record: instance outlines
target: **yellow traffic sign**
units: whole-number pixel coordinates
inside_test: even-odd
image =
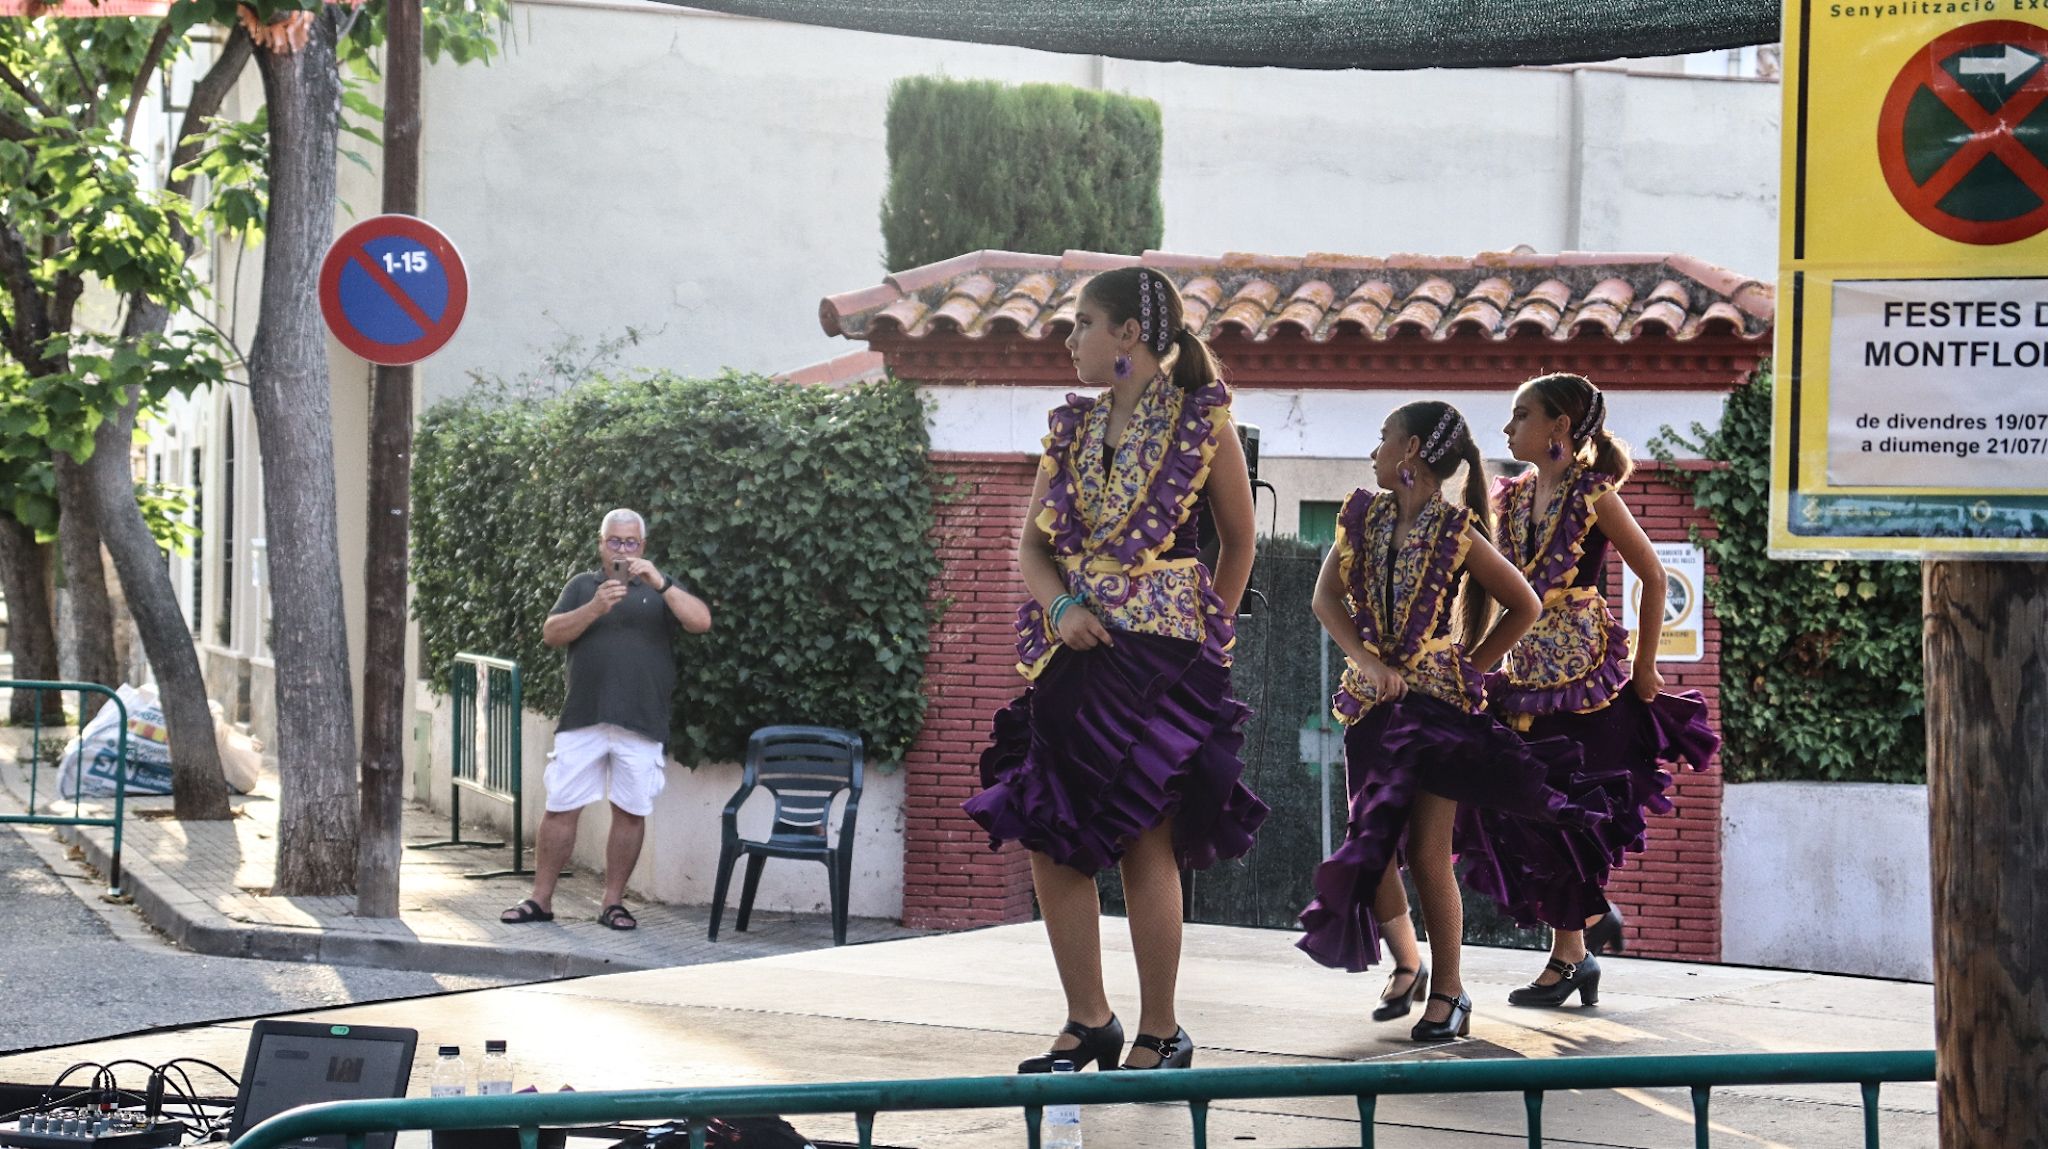
[[[2048,0],[1892,0],[1882,3],[1793,2],[1786,4],[1780,295],[1772,500],[1772,554],[1787,557],[1900,555],[2035,556],[2048,552]]]

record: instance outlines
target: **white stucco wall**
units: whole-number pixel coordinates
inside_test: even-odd
[[[648,822],[645,846],[628,887],[634,895],[668,903],[708,906],[712,896],[721,837],[720,813],[740,785],[741,767],[735,763],[715,763],[689,769],[669,763],[665,787]],[[869,766],[857,822],[849,903],[851,916],[900,919],[902,910],[904,773],[899,769],[886,773]],[[770,859],[756,898],[756,911],[828,912],[829,895],[823,866],[812,863]],[[432,694],[422,684],[417,691],[417,706],[431,714],[430,767],[424,789],[408,771],[409,797],[445,815],[450,805],[451,711],[448,696]],[[545,804],[544,777],[555,721],[528,710],[521,727],[525,841],[530,848]],[[590,872],[602,872],[610,806],[600,801],[581,812],[574,864]],[[511,805],[463,792],[463,820],[509,834]],[[772,798],[758,791],[739,814],[742,837],[765,837],[772,819]],[[475,870],[501,869],[510,859],[510,847],[475,851]],[[731,929],[740,894],[744,865],[737,867],[727,904],[726,928]],[[844,810],[843,797],[833,811],[835,827]]]
[[[1482,451],[1505,451],[1505,441],[1498,431],[1512,411],[1513,388],[1495,391],[1301,390],[1238,388],[1231,407],[1237,421],[1259,426],[1261,458],[1367,458],[1377,443],[1385,416],[1408,402],[1448,397],[1473,423]],[[930,386],[919,388],[930,404],[930,435],[934,451],[1038,453],[1047,429],[1047,413],[1073,391],[1089,389],[1076,387]],[[1614,433],[1638,448],[1667,425],[1685,431],[1695,422],[1717,427],[1726,393],[1699,391],[1620,391],[1612,403],[1607,425]]]
[[[1914,785],[1799,782],[1729,784],[1723,792],[1722,907],[1722,957],[1732,963],[1927,981],[1932,981],[1931,870],[1926,786]]]
[[[886,98],[895,79],[918,74],[1100,86],[1157,100],[1163,109],[1165,249],[1187,252],[1473,253],[1514,247],[1686,252],[1758,276],[1775,267],[1778,87],[1775,83],[1581,69],[1318,73],[1139,63],[771,23],[650,5],[522,0],[506,54],[488,67],[433,66],[426,75],[424,212],[454,237],[472,268],[472,304],[462,332],[422,374],[428,400],[460,389],[470,368],[511,375],[567,333],[592,338],[634,326],[646,336],[624,359],[698,375],[727,367],[776,372],[848,351],[849,344],[822,336],[814,312],[820,297],[880,282]]]

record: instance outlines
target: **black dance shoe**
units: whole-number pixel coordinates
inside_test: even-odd
[[[1618,906],[1611,906],[1606,916],[1584,930],[1584,941],[1589,955],[1596,955],[1602,952],[1625,953],[1626,942],[1623,932],[1626,922]]]
[[[1428,995],[1429,971],[1425,965],[1419,971],[1396,966],[1387,988],[1392,989],[1393,981],[1405,973],[1413,976],[1411,987],[1399,995],[1389,998],[1383,997],[1379,1005],[1371,1014],[1372,1020],[1381,1022],[1394,1020],[1405,1016],[1411,1011],[1411,1003],[1426,1001]]]
[[[1194,1048],[1191,1040],[1183,1029],[1177,1027],[1175,1034],[1166,1038],[1140,1033],[1132,1041],[1132,1049],[1144,1048],[1152,1051],[1161,1058],[1156,1064],[1148,1066],[1135,1066],[1125,1062],[1121,1069],[1136,1071],[1142,1070],[1187,1068],[1191,1067]]]
[[[1019,1064],[1017,1072],[1023,1074],[1051,1072],[1055,1061],[1072,1062],[1077,1070],[1084,1070],[1092,1063],[1102,1070],[1114,1069],[1123,1050],[1124,1036],[1120,1021],[1114,1015],[1102,1026],[1091,1028],[1071,1019],[1060,1032],[1078,1038],[1078,1044],[1072,1048],[1050,1050],[1044,1055],[1025,1060]]]
[[[1411,1029],[1411,1040],[1418,1042],[1444,1042],[1469,1035],[1472,1004],[1470,997],[1462,992],[1455,997],[1440,993],[1428,994],[1429,1000],[1444,1000],[1452,1006],[1449,1015],[1442,1022],[1434,1022],[1424,1018]]]
[[[1569,963],[1553,958],[1547,962],[1546,969],[1561,974],[1560,980],[1546,985],[1535,981],[1508,994],[1508,1004],[1524,1007],[1557,1008],[1577,993],[1583,1007],[1597,1004],[1601,970],[1597,960],[1590,953],[1578,963]]]

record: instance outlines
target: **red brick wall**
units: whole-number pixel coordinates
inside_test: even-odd
[[[986,834],[959,809],[978,788],[978,763],[994,713],[1023,691],[1024,683],[1016,671],[1012,620],[1024,594],[1015,561],[1019,530],[1034,478],[1035,456],[934,453],[934,465],[955,484],[938,507],[935,536],[943,569],[931,592],[945,610],[933,632],[925,685],[928,700],[925,726],[906,757],[904,923],[911,927],[949,929],[1030,920],[1032,907],[1027,853],[1014,844],[990,852]]]
[[[1717,764],[1706,772],[1682,770],[1675,774],[1671,793],[1676,808],[1671,814],[1651,817],[1647,849],[1613,874],[1606,893],[1627,917],[1629,954],[1717,962],[1720,956],[1721,835],[1720,830],[1722,780]],[[1670,469],[1646,461],[1619,493],[1653,543],[1684,542],[1695,522],[1711,537],[1713,525],[1693,508],[1689,495],[1669,481]],[[1705,607],[1702,662],[1659,664],[1668,690],[1698,690],[1707,700],[1710,722],[1719,730],[1719,624],[1709,601]],[[1620,611],[1621,566],[1618,557],[1611,557],[1609,585],[1613,609]]]

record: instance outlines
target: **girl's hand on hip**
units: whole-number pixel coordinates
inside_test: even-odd
[[[1072,649],[1086,651],[1100,645],[1107,646],[1114,645],[1110,633],[1093,612],[1083,606],[1073,605],[1064,611],[1058,628],[1060,640]]]

